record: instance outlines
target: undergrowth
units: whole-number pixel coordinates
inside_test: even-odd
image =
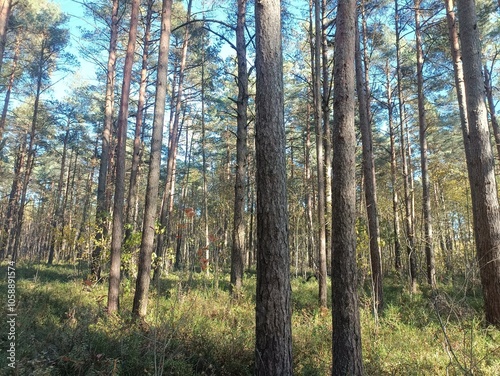
[[[26,265],[17,265],[17,312],[16,343],[17,371],[7,368],[7,320],[2,320],[0,337],[1,341],[0,373],[7,375],[226,375],[237,376],[252,375],[254,367],[254,303],[255,275],[246,275],[244,292],[238,300],[232,300],[228,292],[228,275],[220,276],[219,290],[214,290],[212,279],[204,274],[170,274],[161,281],[161,285],[151,291],[148,317],[136,322],[130,314],[133,297],[133,281],[123,283],[120,315],[112,316],[106,314],[107,284],[90,284],[86,279],[86,270],[70,265]],[[360,297],[364,365],[366,375],[500,375],[500,331],[485,327],[482,320],[480,293],[458,282],[441,286],[437,293],[423,289],[419,294],[409,295],[404,288],[404,283],[396,275],[385,278],[385,311],[376,321],[372,313],[369,294],[361,292]],[[296,375],[330,375],[332,322],[330,309],[319,309],[316,280],[292,279],[292,319],[294,370]],[[0,284],[1,296],[6,301],[6,277]],[[2,266],[3,278],[6,268]]]

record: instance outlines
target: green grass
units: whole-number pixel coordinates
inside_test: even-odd
[[[222,275],[217,292],[213,288],[213,280],[201,274],[171,274],[162,280],[158,292],[151,291],[149,314],[143,322],[134,322],[130,313],[134,282],[124,282],[120,316],[110,316],[105,313],[107,284],[87,286],[84,282],[87,270],[70,265],[26,265],[17,265],[17,373],[8,370],[6,354],[0,357],[0,374],[37,375],[232,375],[253,375],[254,337],[254,301],[255,275],[247,275],[242,296],[237,302],[231,299],[228,292],[228,275]],[[395,275],[385,278],[385,311],[376,323],[371,312],[369,295],[363,292],[360,296],[364,362],[366,375],[500,375],[500,331],[483,326],[480,294],[472,287],[459,283],[441,286],[438,295],[422,288],[422,293],[411,296],[405,291],[404,282]],[[294,370],[296,375],[329,375],[331,360],[331,311],[317,309],[317,287],[315,279],[309,282],[300,278],[292,280]],[[2,320],[0,336],[2,353],[7,354],[7,320]],[[0,284],[1,297],[6,301],[6,278]],[[2,265],[2,278],[7,268]]]

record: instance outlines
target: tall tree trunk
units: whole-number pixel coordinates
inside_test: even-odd
[[[135,117],[135,130],[133,148],[133,153],[129,185],[126,208],[126,223],[127,225],[125,238],[128,238],[135,227],[134,218],[134,210],[135,208],[134,201],[137,195],[138,185],[138,178],[143,148],[142,143],[142,131],[144,112],[146,101],[146,92],[148,81],[148,68],[149,50],[151,22],[153,10],[153,0],[148,0],[145,21],[145,27],[143,43],[142,63],[141,70],[139,93],[136,116]]]
[[[427,281],[432,288],[436,288],[436,279],[435,262],[433,242],[431,203],[431,195],[430,180],[428,168],[427,147],[427,125],[425,109],[424,86],[423,68],[424,60],[420,22],[420,0],[414,0],[415,12],[415,31],[417,59],[417,72],[418,104],[419,136],[420,145],[422,192],[422,207],[424,230],[424,237],[426,261]]]
[[[153,129],[146,196],[145,210],[143,224],[142,238],[139,259],[138,273],[133,305],[133,311],[135,315],[143,317],[147,312],[149,284],[150,286],[151,259],[154,246],[155,228],[155,220],[157,213],[157,208],[159,185],[164,116],[165,112],[165,103],[167,90],[168,80],[167,72],[168,68],[168,64],[171,22],[172,0],[163,0],[162,6],[160,43],[158,60],[156,90],[153,125]]]
[[[380,235],[377,202],[375,168],[373,151],[372,130],[369,107],[368,82],[366,82],[363,70],[359,33],[356,31],[356,49],[355,54],[356,76],[356,85],[359,104],[359,120],[362,142],[363,168],[363,173],[365,184],[365,199],[367,212],[368,222],[372,284],[375,315],[383,310],[382,268],[381,255],[379,243]]]
[[[390,143],[391,176],[392,194],[393,224],[394,248],[395,263],[394,266],[397,271],[401,271],[402,267],[401,253],[400,234],[399,211],[399,199],[397,189],[397,161],[396,156],[395,131],[393,121],[393,113],[392,92],[389,73],[389,62],[387,59],[385,68],[386,78],[387,106],[388,112],[388,119]]]
[[[325,181],[325,221],[326,251],[326,261],[327,275],[331,270],[331,231],[332,189],[332,137],[330,119],[330,111],[332,83],[329,72],[331,68],[329,65],[327,31],[328,27],[327,22],[327,0],[322,0],[322,9],[321,22],[322,36],[321,40],[322,62],[322,91],[323,89],[322,102],[323,132],[324,134],[323,141],[324,145]]]
[[[497,186],[494,170],[494,159],[490,142],[490,136],[487,119],[487,111],[484,99],[484,85],[481,69],[481,51],[475,4],[474,0],[458,0],[458,12],[460,23],[460,38],[462,49],[462,58],[467,106],[467,115],[469,123],[469,151],[466,155],[471,189],[473,217],[477,256],[484,299],[485,318],[488,323],[500,327],[500,211],[497,193]]]
[[[280,1],[272,0],[262,0],[255,3],[256,31],[256,96],[255,100],[256,112],[255,132],[256,146],[257,219],[257,265],[255,374],[259,376],[280,375],[293,375],[291,321],[291,291],[289,267],[288,223],[286,181],[286,167],[282,54]]]
[[[119,296],[121,253],[121,249],[123,241],[123,230],[124,224],[123,211],[125,191],[125,169],[127,126],[130,91],[132,72],[137,35],[138,17],[140,0],[133,0],[132,4],[130,20],[128,41],[125,60],[119,112],[117,126],[117,147],[115,188],[113,208],[112,234],[111,249],[111,261],[109,278],[108,301],[107,307],[109,315],[118,311],[119,307]]]
[[[109,215],[107,201],[107,183],[111,154],[111,143],[113,123],[114,94],[116,63],[116,53],[118,34],[118,26],[119,20],[118,16],[119,0],[112,0],[111,28],[110,35],[110,42],[108,54],[105,105],[105,115],[102,136],[102,146],[98,178],[96,213],[96,224],[97,230],[95,234],[95,241],[91,256],[91,262],[90,271],[93,278],[98,281],[101,279],[101,253],[108,234],[108,225]]]
[[[238,95],[236,104],[237,106],[237,127],[236,160],[235,193],[234,208],[233,240],[231,259],[231,285],[234,293],[237,295],[241,291],[244,268],[245,236],[246,226],[245,217],[245,203],[247,152],[247,116],[248,94],[248,75],[246,57],[246,41],[245,34],[246,10],[247,0],[238,0],[238,14],[236,32],[237,62],[238,68]]]
[[[162,230],[157,239],[156,253],[159,257],[163,257],[165,242],[169,240],[171,223],[170,219],[172,211],[173,193],[175,185],[175,175],[177,152],[178,142],[181,131],[179,128],[182,102],[184,74],[186,68],[187,54],[190,35],[189,29],[189,25],[186,25],[184,35],[181,53],[181,58],[178,76],[178,86],[175,103],[175,111],[169,137],[168,157],[166,169],[166,184],[163,196],[161,209],[160,222]],[[187,23],[191,18],[191,12],[192,0],[189,0],[186,19]],[[174,268],[182,268],[182,261],[176,258]],[[155,268],[155,280],[161,275],[161,268]]]
[[[402,73],[400,52],[400,42],[401,38],[400,33],[398,0],[395,0],[395,13],[397,68],[398,101],[399,111],[400,142],[401,156],[401,161],[403,173],[403,177],[405,212],[406,242],[409,268],[410,290],[413,294],[417,289],[417,278],[416,274],[417,270],[416,257],[414,250],[414,223],[412,213],[412,208],[410,186],[410,175],[407,157],[407,149],[405,139],[405,113],[404,98],[402,86]]]
[[[312,57],[313,62],[312,66],[314,108],[314,115],[316,135],[317,170],[318,200],[317,214],[318,218],[318,263],[319,302],[321,307],[326,307],[327,303],[327,277],[326,254],[326,224],[325,211],[326,207],[324,143],[324,136],[322,119],[321,70],[321,54],[322,36],[321,9],[320,0],[314,0],[314,22],[315,26],[314,33],[314,44],[311,39],[311,43],[314,47]]]
[[[52,266],[55,256],[56,250],[58,237],[57,235],[62,226],[61,227],[62,217],[62,202],[61,202],[63,186],[64,177],[66,166],[67,151],[69,139],[70,132],[69,125],[69,119],[67,125],[67,126],[63,143],[63,148],[61,160],[60,171],[59,177],[56,189],[56,193],[54,197],[54,215],[52,219],[52,231],[53,235],[48,258],[48,264]]]
[[[311,175],[310,160],[311,140],[310,117],[311,106],[308,100],[306,114],[307,114],[305,122],[306,126],[305,132],[304,155],[304,182],[305,196],[306,212],[307,232],[308,236],[307,245],[307,251],[308,267],[312,269],[314,264],[314,251],[316,248],[314,232],[313,209],[313,192],[311,192],[311,188],[313,185]]]
[[[356,140],[354,119],[355,93],[355,66],[356,0],[344,0],[339,2],[337,13],[337,28],[335,36],[334,69],[333,145],[335,145],[333,155],[332,204],[332,307],[333,333],[333,356],[332,375],[363,375],[361,342],[361,334],[357,290],[356,249],[356,233],[355,229],[356,215],[356,163],[355,159],[356,149]]]
[[[36,129],[37,127],[40,102],[40,99],[42,91],[43,69],[45,60],[45,50],[46,46],[45,39],[42,43],[40,50],[40,55],[38,56],[37,77],[32,119],[31,122],[31,127],[28,135],[29,139],[28,146],[26,152],[26,166],[24,171],[25,173],[23,179],[18,212],[16,220],[13,254],[13,258],[15,261],[20,250],[21,239],[21,233],[24,217],[24,212],[27,195],[28,186],[31,179],[31,175],[33,168],[36,153],[35,146]]]

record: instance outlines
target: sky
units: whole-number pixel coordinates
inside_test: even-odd
[[[70,0],[50,0],[54,3],[59,5],[62,11],[69,16],[68,26],[69,26],[71,37],[69,52],[76,56],[80,63],[80,67],[74,69],[74,73],[57,73],[54,78],[54,82],[58,82],[53,87],[55,97],[59,98],[69,94],[68,91],[72,86],[80,85],[84,82],[91,82],[96,79],[94,65],[81,58],[78,47],[81,41],[79,27],[93,28],[93,24],[92,20],[84,17],[84,8],[78,1]]]

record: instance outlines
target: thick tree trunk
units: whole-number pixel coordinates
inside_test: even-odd
[[[155,228],[155,222],[157,211],[161,157],[161,153],[166,96],[168,81],[167,73],[171,23],[172,0],[163,0],[162,7],[160,44],[159,49],[154,116],[148,179],[147,186],[145,208],[141,246],[139,258],[138,273],[134,298],[133,309],[134,314],[142,317],[146,315],[148,302],[148,294],[150,282],[151,262],[152,254],[154,246]]]
[[[356,213],[356,163],[355,159],[356,141],[354,118],[355,92],[355,47],[356,25],[356,0],[345,0],[339,2],[337,14],[337,28],[335,37],[334,72],[333,143],[334,147],[333,156],[332,204],[332,308],[333,330],[333,358],[332,375],[363,375],[361,342],[361,334],[357,290],[356,251],[356,233],[355,229]]]
[[[109,315],[118,311],[119,305],[119,296],[121,253],[121,249],[123,241],[124,218],[123,211],[125,192],[125,164],[128,112],[132,72],[137,34],[138,18],[140,0],[133,0],[132,4],[129,29],[129,34],[124,67],[123,79],[117,128],[117,145],[115,189],[113,209],[112,235],[111,248],[111,261],[109,278],[108,301],[107,307]]]
[[[417,60],[417,72],[418,104],[419,133],[421,165],[422,193],[422,207],[424,230],[424,238],[427,273],[427,282],[432,288],[436,288],[436,279],[435,262],[433,242],[431,203],[431,197],[430,180],[428,168],[427,147],[427,139],[426,135],[427,129],[427,125],[425,109],[424,86],[423,68],[424,60],[422,45],[422,40],[420,24],[420,0],[414,0],[415,10],[415,29]]]
[[[379,244],[380,234],[377,201],[375,168],[373,151],[372,130],[369,107],[368,82],[365,82],[363,71],[360,42],[358,33],[356,33],[356,53],[355,57],[356,73],[356,85],[359,104],[359,121],[362,141],[363,173],[365,184],[365,199],[367,212],[368,222],[372,284],[374,305],[376,312],[381,312],[383,308],[382,269],[381,253]]]
[[[462,57],[467,107],[467,116],[469,124],[469,150],[467,161],[471,191],[474,228],[476,248],[484,299],[486,321],[490,324],[500,327],[500,211],[497,193],[497,187],[494,170],[494,159],[490,142],[490,136],[487,119],[487,111],[484,99],[484,85],[481,69],[481,51],[475,4],[474,0],[458,0],[458,12],[460,23],[460,38],[462,49]]]
[[[238,13],[236,33],[238,76],[237,119],[236,169],[235,184],[234,218],[233,231],[233,240],[231,258],[231,284],[233,293],[238,294],[242,286],[244,267],[245,241],[245,232],[246,228],[245,217],[246,170],[247,158],[247,116],[248,94],[248,75],[246,57],[246,41],[245,34],[246,12],[247,0],[238,0]]]
[[[102,137],[102,146],[98,178],[96,213],[96,224],[97,230],[95,236],[94,248],[92,249],[90,271],[93,278],[98,281],[101,279],[101,253],[108,234],[108,225],[109,215],[107,201],[107,183],[111,154],[111,143],[113,122],[114,94],[116,63],[116,53],[118,34],[118,25],[119,21],[118,14],[118,10],[119,0],[112,0],[111,30],[110,35],[110,42],[108,55],[105,104],[105,116]]]
[[[257,266],[255,374],[259,376],[280,375],[293,375],[291,323],[291,291],[289,269],[288,220],[286,182],[283,74],[282,58],[280,0],[262,0],[255,3],[256,31],[256,96],[255,100],[256,112],[256,172],[257,194]]]

